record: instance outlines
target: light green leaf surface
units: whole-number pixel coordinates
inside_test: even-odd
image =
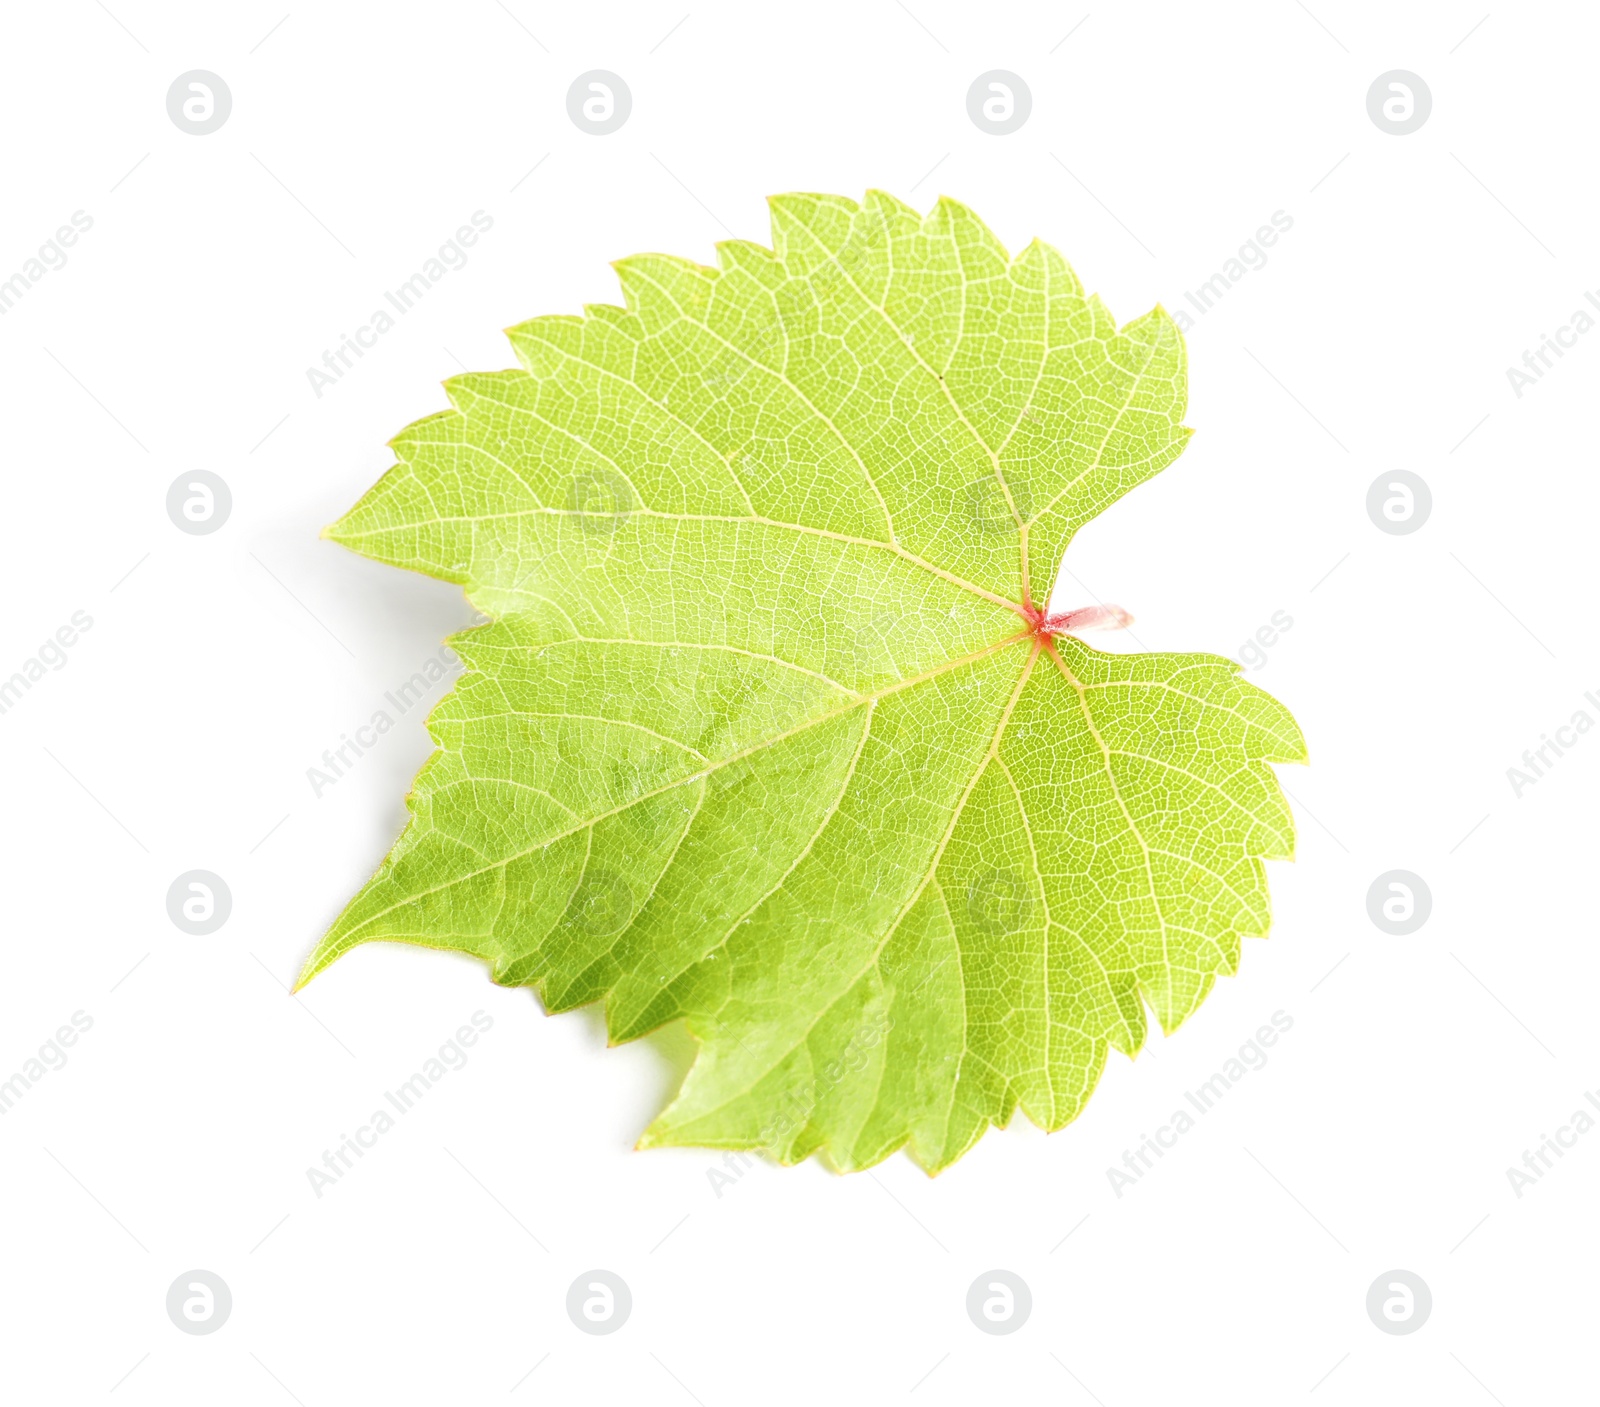
[[[946,199],[927,217],[878,192],[864,201],[800,194],[771,200],[774,252],[739,240],[720,245],[715,269],[656,254],[617,263],[627,305],[534,319],[508,332],[523,369],[458,376],[445,384],[453,409],[416,422],[392,442],[399,462],[328,535],[370,557],[458,583],[493,623],[452,640],[468,669],[429,720],[438,750],[417,776],[407,831],[313,953],[302,981],[364,941],[395,940],[477,954],[499,983],[532,985],[552,1012],[601,1000],[615,1042],[684,1018],[700,1049],[680,1092],[642,1141],[765,1150],[787,1163],[820,1151],[840,1169],[865,1168],[903,1146],[929,1171],[945,1167],[1018,1108],[1052,1131],[1081,1111],[1113,1046],[1132,1056],[1146,1037],[1145,1007],[1171,1032],[1270,923],[1263,859],[1292,857],[1293,821],[1267,763],[1304,760],[1304,741],[1287,711],[1213,654],[1108,654],[1034,629],[1063,551],[1078,527],[1174,460],[1184,447],[1185,357],[1179,330],[1160,308],[1120,329],[1055,250],[1035,241],[1013,260],[972,212]]]

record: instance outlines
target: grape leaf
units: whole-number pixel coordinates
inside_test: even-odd
[[[429,719],[437,749],[415,781],[407,830],[309,958],[302,983],[355,945],[381,939],[459,950],[486,960],[497,984],[533,986],[552,1013],[602,999],[613,1043],[684,1018],[699,1050],[681,1089],[640,1142],[759,1149],[786,1163],[820,1152],[838,1169],[863,1169],[903,1146],[929,1172],[946,1166],[1017,1109],[1052,1131],[1082,1110],[1112,1046],[1132,1057],[1146,1038],[1146,1004],[1170,1033],[1270,923],[1263,858],[1292,858],[1293,822],[1268,763],[1306,760],[1290,713],[1216,655],[1099,653],[1067,633],[1081,619],[1037,606],[1077,528],[1177,458],[1187,440],[1185,348],[1162,308],[1120,328],[1054,249],[1035,240],[1014,260],[969,209],[945,199],[927,217],[875,191],[862,202],[805,193],[771,199],[773,251],[740,240],[719,244],[717,268],[654,254],[616,263],[627,305],[532,319],[508,331],[522,369],[458,376],[445,383],[452,409],[417,421],[392,442],[398,463],[327,535],[370,557],[460,584],[491,622],[451,641],[468,669]]]

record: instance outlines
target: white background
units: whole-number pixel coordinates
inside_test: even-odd
[[[491,1401],[1057,1401],[1071,1404],[1569,1402],[1591,1392],[1598,1131],[1517,1197],[1505,1173],[1600,1086],[1592,810],[1600,732],[1516,798],[1505,772],[1596,691],[1594,335],[1518,399],[1505,372],[1599,288],[1594,68],[1600,22],[1582,6],[1342,3],[1066,7],[872,0],[803,6],[458,4],[281,7],[77,0],[7,10],[5,279],[79,209],[94,227],[0,319],[7,463],[1,676],[83,609],[95,624],[0,722],[6,796],[7,979],[0,993],[0,1078],[81,1009],[94,1027],[2,1117],[4,1395],[19,1402],[288,1403]],[[593,1012],[543,1020],[529,992],[497,990],[473,961],[372,945],[292,999],[285,991],[313,942],[390,846],[427,741],[419,708],[319,799],[305,773],[470,617],[458,590],[364,561],[316,536],[384,470],[390,434],[444,405],[442,377],[512,363],[500,327],[618,297],[607,260],[651,249],[705,259],[728,233],[766,241],[765,194],[876,186],[928,208],[941,192],[967,200],[1015,250],[1036,234],[1057,245],[1121,319],[1183,300],[1280,209],[1294,227],[1191,331],[1190,450],[1083,533],[1070,558],[1084,598],[1120,601],[1139,620],[1108,648],[1238,650],[1278,610],[1294,621],[1251,676],[1293,708],[1311,744],[1311,768],[1283,770],[1301,828],[1298,863],[1270,866],[1276,926],[1178,1035],[1110,1068],[1083,1118],[1051,1138],[1018,1123],[932,1181],[901,1157],[852,1178],[763,1165],[714,1190],[715,1154],[630,1148],[683,1070],[681,1038],[608,1050]],[[305,1173],[477,1010],[494,1026],[449,1077],[320,1200]],[[479,209],[495,222],[470,256],[320,399],[305,373]],[[1278,1009],[1295,1025],[1256,1070],[1119,1199],[1107,1172]],[[564,1311],[568,1284],[595,1266],[623,1276],[635,1303],[620,1333],[584,1336]],[[1010,1337],[979,1334],[964,1310],[969,1283],[999,1266],[1032,1287],[1032,1319]],[[232,1318],[210,1337],[180,1334],[164,1310],[169,1283],[199,1266],[232,1287]],[[634,112],[614,136],[587,136],[566,117],[567,86],[593,67],[625,77]],[[231,485],[233,515],[214,536],[185,536],[165,515],[168,484],[202,468]],[[1432,1318],[1409,1337],[1380,1334],[1364,1308],[1369,1284],[1402,1267],[1432,1287]],[[966,114],[967,86],[991,67],[1027,80],[1033,116],[1010,137],[981,133]],[[1367,918],[1368,885],[1395,867],[1425,878],[1434,911],[1413,936],[1387,936]],[[167,887],[191,868],[221,874],[234,897],[227,926],[195,938],[168,920]],[[1401,468],[1431,485],[1433,515],[1415,535],[1386,536],[1366,516],[1367,486]],[[1422,75],[1435,105],[1421,131],[1396,138],[1368,120],[1367,87],[1396,67]],[[227,124],[198,138],[168,120],[167,87],[193,67],[220,73],[234,96]]]

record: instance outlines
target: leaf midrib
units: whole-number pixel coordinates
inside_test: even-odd
[[[827,539],[848,545],[885,550],[916,567],[986,602],[1009,609],[1024,619],[1029,619],[1023,605],[971,582],[915,554],[896,541],[888,542],[771,518],[757,514],[745,515],[674,513],[642,506],[626,510],[627,516],[649,517],[674,522],[704,522],[759,526]],[[617,519],[617,512],[591,512],[539,505],[493,513],[440,515],[408,520],[409,527],[458,523],[466,525],[532,516],[591,519],[601,522]],[[344,545],[393,532],[391,527],[329,533],[330,537]]]

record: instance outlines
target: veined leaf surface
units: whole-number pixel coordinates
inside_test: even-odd
[[[627,305],[534,319],[509,330],[521,369],[459,376],[445,384],[453,409],[418,421],[392,441],[398,462],[328,535],[370,557],[458,583],[492,622],[452,641],[468,669],[429,720],[438,749],[416,778],[408,829],[312,954],[302,982],[357,944],[384,939],[466,951],[489,963],[496,983],[532,985],[552,1012],[600,1000],[616,1042],[682,1018],[700,1045],[692,1071],[642,1142],[764,1149],[787,1163],[819,1151],[840,1169],[865,1168],[903,1146],[929,1171],[945,1167],[1020,1106],[1039,1126],[1057,1130],[1082,1110],[1112,1046],[1132,1056],[1146,1037],[1146,1007],[1171,1032],[1270,923],[1263,859],[1292,857],[1293,821],[1267,763],[1305,760],[1290,713],[1213,654],[1105,654],[1053,629],[1040,606],[1076,529],[1177,458],[1187,440],[1184,343],[1161,308],[1120,328],[1054,249],[1035,241],[1013,259],[969,209],[945,199],[927,218],[880,192],[863,201],[799,194],[771,200],[774,249],[726,242],[715,268],[654,254],[617,263]]]

